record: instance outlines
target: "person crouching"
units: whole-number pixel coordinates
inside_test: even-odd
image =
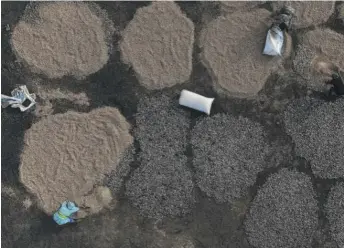
[[[74,202],[68,201],[66,201],[62,203],[58,211],[54,213],[53,218],[55,222],[59,225],[64,225],[69,223],[73,223],[77,222],[75,216],[79,209]]]

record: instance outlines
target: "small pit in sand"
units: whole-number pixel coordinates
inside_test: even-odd
[[[94,110],[86,114],[71,112],[49,116],[34,124],[25,134],[25,145],[21,155],[20,180],[30,192],[37,196],[39,205],[46,213],[50,214],[57,209],[64,200],[71,200],[86,208],[88,213],[98,212],[103,207],[108,205],[111,200],[111,194],[107,188],[99,188],[95,186],[101,183],[105,175],[116,169],[118,163],[126,149],[132,144],[133,139],[129,133],[130,126],[118,110],[114,108],[107,107]]]
[[[326,22],[333,13],[335,8],[335,1],[276,1],[272,2],[273,11],[279,11],[282,7],[287,6],[291,6],[295,11],[295,17],[293,20],[293,25],[297,28],[305,28],[312,25],[317,25]]]
[[[315,89],[323,89],[325,86],[325,82],[331,78],[327,75],[320,72],[324,64],[333,69],[344,71],[344,35],[335,32],[335,31],[328,29],[317,29],[308,32],[300,37],[300,44],[297,48],[295,57],[293,61],[293,66],[295,71],[306,80],[308,86]]]
[[[204,64],[211,70],[213,77],[215,89],[235,97],[247,97],[255,95],[261,90],[270,74],[277,69],[279,58],[262,55],[262,50],[265,43],[266,33],[269,27],[270,16],[270,12],[264,9],[257,9],[257,10],[246,12],[239,12],[220,17],[211,22],[202,32],[200,41],[200,45],[203,50],[202,57]]]
[[[45,2],[47,3],[29,4],[25,11],[23,16],[14,29],[12,35],[12,45],[17,55],[28,64],[31,69],[35,72],[44,74],[50,78],[60,78],[64,76],[69,75],[81,78],[96,72],[104,66],[108,62],[109,45],[108,40],[112,37],[113,29],[111,22],[107,18],[105,12],[95,5],[79,2]]]
[[[192,67],[192,53],[194,38],[194,24],[181,11],[179,7],[173,2],[154,2],[149,6],[138,9],[132,21],[129,23],[124,32],[120,47],[122,59],[126,64],[132,65],[138,77],[140,83],[148,89],[160,89],[182,83],[190,78]]]

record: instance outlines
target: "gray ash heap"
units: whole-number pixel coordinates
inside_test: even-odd
[[[318,220],[316,195],[313,189],[310,177],[302,173],[283,169],[269,177],[267,181],[258,192],[253,202],[248,215],[245,221],[245,228],[250,244],[257,248],[282,248],[311,247],[312,238],[317,228]]]
[[[249,187],[255,183],[257,174],[265,168],[265,159],[268,153],[271,152],[271,148],[266,142],[262,126],[245,118],[239,118],[223,114],[219,114],[214,116],[203,119],[197,123],[192,132],[192,138],[191,140],[194,156],[193,164],[196,171],[196,177],[197,183],[201,190],[211,197],[215,197],[216,201],[221,203],[226,202],[230,203],[246,194]]]
[[[323,178],[344,178],[344,169],[343,165],[344,155],[344,99],[340,98],[333,102],[324,102],[317,100],[309,100],[301,99],[288,106],[284,116],[285,125],[287,133],[291,136],[296,146],[296,150],[297,154],[305,158],[310,162],[313,173],[317,176]]]
[[[329,194],[327,203],[326,207],[327,217],[329,221],[331,231],[331,235],[333,238],[337,243],[338,247],[344,247],[344,183],[338,183],[337,185],[332,188],[330,194]]]
[[[140,145],[141,151],[139,155],[141,164],[139,168],[135,170],[133,174],[126,185],[126,194],[133,205],[138,208],[141,214],[152,218],[175,217],[184,215],[190,211],[194,202],[192,174],[187,166],[187,158],[184,154],[187,143],[187,137],[190,121],[188,112],[181,109],[176,102],[164,95],[162,96],[142,99],[139,104],[136,119],[137,126],[135,133]]]

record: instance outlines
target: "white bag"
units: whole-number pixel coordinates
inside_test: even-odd
[[[20,86],[12,91],[11,93],[12,97],[11,97],[1,94],[1,102],[2,108],[7,108],[10,104],[12,108],[18,108],[23,112],[27,110],[36,104],[35,98],[36,100],[36,98],[35,94],[30,94],[26,86],[25,85],[21,86]],[[30,104],[26,107],[22,105],[27,99],[30,101]]]
[[[274,56],[281,55],[282,48],[284,40],[284,36],[282,31],[279,27],[275,26],[273,26],[273,27],[269,29],[267,34],[265,46],[262,54]]]
[[[187,90],[182,90],[181,95],[179,99],[179,104],[205,113],[209,115],[210,114],[211,106],[214,100],[214,98],[208,98],[195,93],[191,92]]]

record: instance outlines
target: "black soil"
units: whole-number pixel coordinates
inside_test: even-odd
[[[292,70],[271,75],[262,91],[254,99],[236,99],[216,94],[212,88],[212,77],[200,61],[200,49],[198,45],[199,32],[205,24],[221,14],[217,2],[177,2],[182,10],[195,24],[195,41],[193,55],[193,70],[189,81],[171,88],[160,91],[148,91],[139,84],[132,69],[120,61],[120,53],[117,48],[121,32],[132,18],[138,8],[148,5],[148,2],[96,2],[105,9],[117,27],[113,37],[114,43],[110,58],[106,66],[96,73],[83,80],[78,81],[72,78],[52,80],[41,75],[33,74],[22,64],[17,62],[10,43],[11,32],[22,14],[28,2],[2,2],[1,24],[2,44],[1,90],[3,94],[9,95],[12,89],[19,85],[27,85],[30,92],[34,92],[33,80],[40,79],[53,89],[58,87],[76,93],[85,92],[90,99],[90,107],[81,107],[66,100],[53,100],[54,114],[72,110],[84,112],[103,106],[117,106],[135,129],[135,115],[139,99],[145,96],[153,96],[163,93],[170,96],[177,101],[181,89],[187,89],[209,97],[215,97],[211,115],[222,113],[244,116],[259,122],[266,128],[270,141],[289,148],[284,162],[277,168],[265,171],[259,174],[256,183],[251,189],[247,197],[239,200],[234,205],[218,204],[196,188],[196,205],[191,213],[183,218],[167,219],[156,221],[142,217],[135,208],[131,207],[122,190],[117,197],[118,201],[116,209],[88,218],[77,224],[60,228],[55,225],[50,216],[46,216],[34,204],[27,211],[23,206],[23,201],[28,197],[34,200],[33,196],[28,193],[18,179],[18,170],[23,142],[24,132],[39,119],[30,112],[22,113],[17,109],[3,109],[1,115],[2,132],[1,137],[2,151],[1,155],[2,165],[2,190],[5,186],[14,189],[15,195],[10,196],[2,191],[2,247],[81,247],[85,248],[128,247],[173,247],[173,238],[185,235],[191,239],[197,248],[220,248],[224,247],[247,248],[251,247],[247,241],[243,227],[243,221],[248,210],[249,205],[257,191],[271,174],[283,167],[291,167],[306,173],[312,177],[314,188],[317,192],[320,210],[319,215],[320,222],[319,235],[313,240],[313,247],[324,247],[331,242],[328,231],[328,225],[323,211],[328,193],[335,180],[321,180],[313,176],[308,162],[296,156],[291,138],[285,132],[281,117],[285,105],[293,99],[303,97],[326,98],[325,94],[307,90]],[[197,120],[205,115],[192,110],[190,128],[190,132]],[[193,152],[189,144],[186,153],[190,170],[194,171],[192,160]],[[336,31],[341,32],[337,22],[332,17],[326,25]],[[128,180],[134,170],[140,166],[136,156],[129,175],[124,181]],[[292,31],[293,40],[296,41],[297,31]],[[135,141],[136,152],[140,151],[139,143]],[[286,84],[282,79],[283,73],[288,79]],[[270,9],[269,3],[259,7]]]

